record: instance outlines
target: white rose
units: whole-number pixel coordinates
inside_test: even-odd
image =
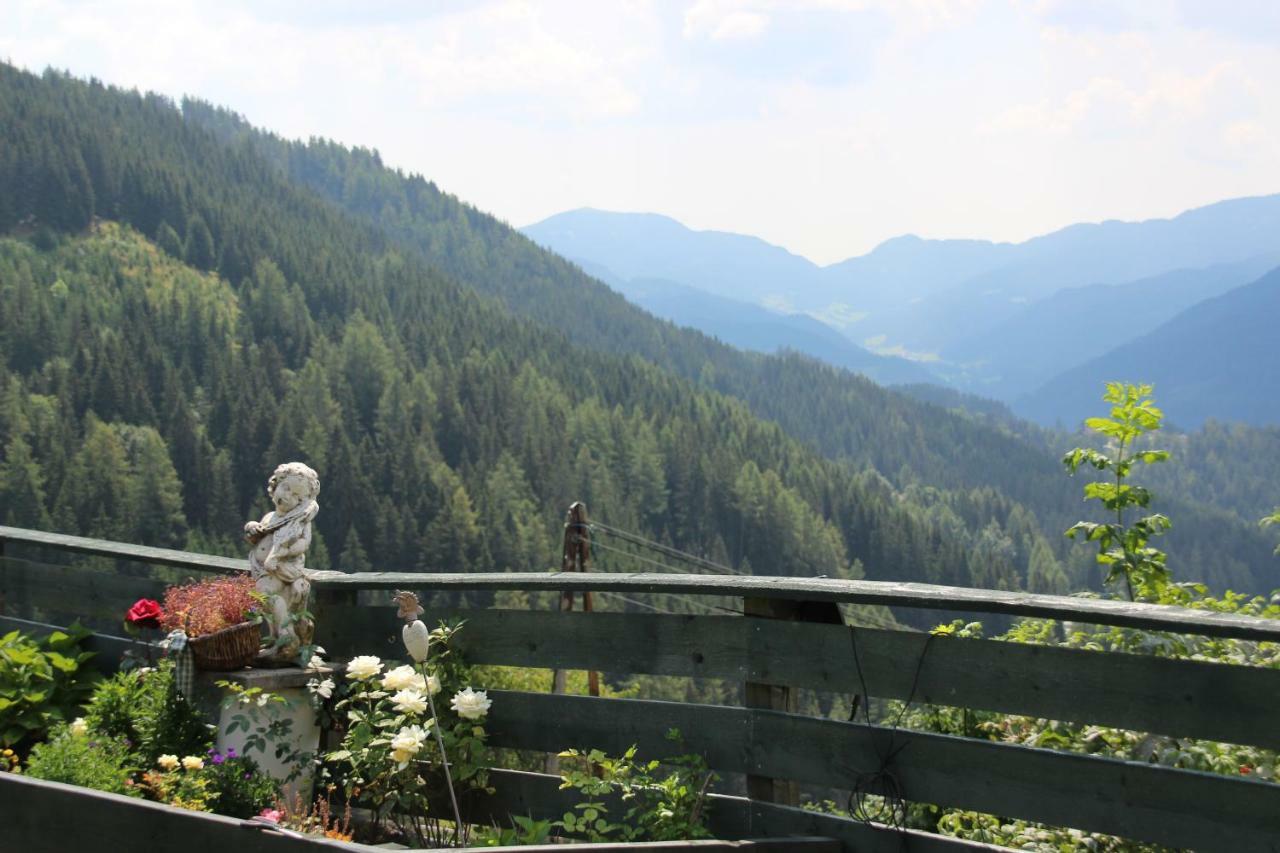
[[[83,717],[77,717],[69,726],[69,730],[72,735],[78,737],[86,735],[88,732],[88,725]]]
[[[348,679],[361,680],[372,678],[382,671],[383,665],[380,659],[376,656],[368,655],[353,657],[347,666],[346,672]]]
[[[467,688],[455,694],[451,701],[451,708],[457,712],[459,716],[465,719],[480,719],[486,715],[492,703],[488,698],[485,691],[474,691],[471,687]]]
[[[436,676],[432,675],[426,679],[426,686],[431,696],[435,696],[441,691],[442,687],[440,680]]]
[[[157,764],[162,770],[169,771],[175,770],[179,765],[179,760],[177,756],[172,754],[163,754],[157,758]]]
[[[422,727],[415,725],[401,729],[391,740],[392,759],[399,763],[400,769],[404,768],[408,763],[421,749],[428,735]]]
[[[419,690],[407,689],[398,692],[390,699],[398,712],[420,714],[425,712],[428,707],[427,699]]]
[[[388,671],[383,677],[381,683],[384,688],[395,691],[407,689],[416,686],[421,680],[421,676],[417,674],[412,666],[403,665]]]
[[[196,756],[187,756],[182,758],[181,763],[185,770],[192,771],[203,769],[204,765],[203,759]]]

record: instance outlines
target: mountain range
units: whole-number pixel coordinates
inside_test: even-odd
[[[666,217],[582,209],[557,215],[523,229],[533,240],[595,270],[625,294],[630,282],[658,278],[719,297],[747,300],[774,310],[774,323],[803,312],[881,355],[907,355],[934,381],[1008,402],[1021,414],[1040,419],[1048,410],[1043,405],[1020,402],[1068,371],[1155,329],[1192,305],[1248,283],[1280,264],[1280,194],[1223,201],[1166,219],[1074,225],[1021,243],[924,239],[910,235],[889,240],[867,253],[824,268],[753,237],[691,230]],[[1267,423],[1280,421],[1280,408],[1259,407],[1214,411],[1192,391],[1179,397],[1190,407],[1180,422],[1196,423],[1213,416]],[[715,334],[704,311],[693,311],[694,299],[665,304],[662,316]],[[716,330],[732,325],[735,315],[756,331],[767,318],[725,305],[713,315]],[[1079,422],[1086,409],[1062,409],[1066,424]],[[875,378],[888,382],[920,380],[892,378],[884,370]],[[1141,373],[1146,365],[1129,360],[1124,365]],[[830,361],[813,346],[800,350]],[[768,341],[783,335],[777,331],[759,337]],[[859,370],[856,362],[830,362]]]
[[[554,561],[564,506],[581,499],[612,526],[755,574],[853,576],[1051,592],[1100,588],[1092,553],[1061,535],[1081,515],[1080,484],[1065,477],[1058,460],[1067,437],[1035,430],[995,409],[973,416],[967,396],[917,389],[911,397],[792,350],[773,355],[745,351],[653,315],[587,272],[419,176],[389,168],[374,150],[282,139],[208,103],[144,95],[49,71],[37,77],[0,63],[0,473],[0,521],[88,535],[235,553],[242,519],[262,513],[262,478],[282,459],[304,460],[321,472],[325,497],[313,551],[318,566],[429,570],[539,569]],[[1252,459],[1257,476],[1220,506],[1205,505],[1184,478],[1170,483],[1160,507],[1181,520],[1166,541],[1189,575],[1220,588],[1267,590],[1276,584],[1272,544],[1255,525],[1275,478]],[[634,571],[636,557],[617,541],[597,568]],[[1218,439],[1223,446],[1262,446],[1252,434]]]

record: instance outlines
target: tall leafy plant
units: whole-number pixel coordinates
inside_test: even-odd
[[[1154,405],[1152,385],[1113,382],[1107,384],[1103,400],[1111,404],[1110,417],[1092,417],[1085,421],[1086,427],[1106,439],[1105,451],[1078,447],[1064,455],[1063,462],[1071,475],[1086,465],[1108,474],[1109,478],[1085,484],[1084,491],[1085,500],[1098,500],[1113,519],[1106,522],[1078,522],[1065,532],[1069,538],[1081,536],[1099,546],[1098,563],[1109,568],[1105,584],[1113,585],[1122,580],[1130,600],[1157,597],[1169,580],[1165,553],[1148,543],[1173,525],[1167,517],[1158,513],[1145,515],[1127,524],[1127,513],[1148,509],[1152,496],[1148,489],[1128,481],[1134,466],[1167,461],[1168,451],[1140,447],[1143,437],[1160,429],[1164,413]]]
[[[1265,527],[1272,525],[1280,525],[1280,507],[1277,507],[1275,511],[1272,515],[1262,518],[1260,524]],[[1276,554],[1280,556],[1280,546],[1277,545]]]

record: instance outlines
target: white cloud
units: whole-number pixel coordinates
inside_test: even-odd
[[[765,11],[769,3],[751,3],[744,0],[698,0],[685,11],[683,18],[683,36],[687,39],[707,37],[714,41],[754,38],[760,35],[768,28],[770,20]]]
[[[577,206],[664,212],[696,227],[753,233],[824,262],[842,259],[897,233],[1020,239],[1076,220],[1163,215],[1219,198],[1280,190],[1280,102],[1264,91],[1280,74],[1280,41],[1243,35],[1253,17],[1236,13],[1228,27],[1191,23],[1175,0],[1126,0],[1113,15],[1110,2],[1089,5],[963,0],[712,0],[594,4],[559,0],[384,4],[302,3],[6,0],[0,55],[37,70],[48,64],[122,85],[203,97],[245,113],[251,121],[290,136],[322,135],[380,149],[387,163],[425,174],[447,190],[520,225]]]

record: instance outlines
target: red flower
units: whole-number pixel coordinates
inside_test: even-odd
[[[1249,764],[1244,764],[1239,766],[1239,771],[1242,775],[1246,775],[1252,773],[1252,768]]]
[[[160,627],[160,620],[163,615],[160,604],[155,600],[143,598],[134,603],[126,615],[126,621],[131,625],[142,628],[156,629]]]

